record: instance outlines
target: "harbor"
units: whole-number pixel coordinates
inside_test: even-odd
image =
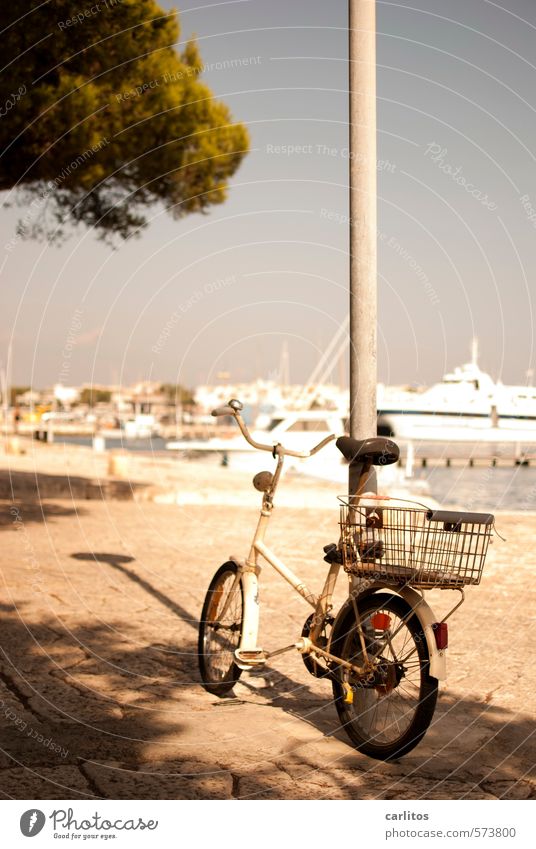
[[[27,492],[52,492],[68,498],[82,480],[78,492],[83,498],[101,499],[105,490],[121,491],[124,498],[161,503],[207,503],[222,498],[226,487],[229,503],[251,504],[251,482],[253,475],[264,467],[270,468],[272,461],[258,453],[247,455],[247,464],[223,462],[222,453],[197,451],[179,453],[166,450],[164,440],[146,440],[135,442],[109,444],[106,451],[94,451],[90,437],[83,443],[57,440],[52,443],[40,442],[28,437],[16,437],[16,452],[11,438],[4,442],[0,472],[0,490],[5,498],[15,497],[18,485],[20,498]],[[385,482],[386,492],[395,486],[411,497],[456,509],[536,511],[536,463],[517,463],[512,455],[495,463],[487,457],[472,461],[461,456],[449,463],[439,454],[423,463],[423,458],[413,464],[410,475],[402,444],[402,458]],[[287,473],[289,492],[286,484],[281,494],[285,504],[293,505],[294,489],[306,492],[306,503],[312,505],[322,492],[321,505],[328,510],[334,506],[337,495],[345,491],[346,467],[338,463],[333,469],[322,467],[320,476],[311,474],[305,461]],[[446,446],[436,446],[437,450],[444,450]]]
[[[243,440],[227,416],[221,421],[211,416],[212,409],[235,397],[245,403],[245,419],[261,441],[305,447],[334,433],[337,437],[349,431],[349,391],[328,381],[347,346],[347,324],[343,322],[304,384],[290,384],[288,352],[284,345],[281,352],[280,381],[259,379],[249,383],[222,382],[191,388],[145,381],[130,387],[66,387],[60,384],[47,391],[7,389],[5,374],[3,381],[3,432],[15,454],[19,435],[50,444],[55,441],[92,446],[95,452],[120,449],[153,453],[165,450],[185,456],[196,454],[215,454],[223,465],[244,466],[252,450]],[[429,387],[377,385],[377,434],[395,438],[400,448],[400,462],[406,478],[411,478],[417,468],[530,466],[536,462],[536,389],[529,384],[509,386],[495,380],[478,366],[478,340],[472,340],[470,361],[447,372],[441,380]],[[341,458],[330,448],[304,467],[310,475],[329,479],[342,480]]]

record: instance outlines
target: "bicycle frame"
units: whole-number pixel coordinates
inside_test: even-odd
[[[315,595],[303,580],[288,567],[265,542],[265,537],[269,523],[273,506],[272,500],[279,480],[284,454],[280,454],[273,484],[269,494],[264,494],[261,510],[248,557],[243,563],[235,557],[230,557],[240,569],[236,580],[242,579],[244,595],[244,612],[241,643],[235,654],[238,665],[250,669],[252,664],[247,662],[247,655],[262,655],[263,662],[268,656],[257,644],[259,620],[259,600],[258,579],[261,569],[258,558],[261,557],[275,569],[314,610],[316,615],[311,632],[310,640],[313,645],[330,607],[335,586],[340,569],[340,564],[331,564],[320,595]],[[310,646],[302,641],[287,648],[298,648],[305,651]],[[269,654],[273,655],[288,649],[286,648]],[[321,652],[326,657],[328,652]]]
[[[263,663],[270,657],[295,649],[304,654],[310,653],[349,668],[358,674],[363,674],[364,668],[353,665],[330,653],[329,646],[325,649],[315,645],[329,611],[341,564],[335,562],[331,563],[322,589],[318,596],[313,593],[302,579],[285,564],[265,542],[265,538],[272,512],[274,496],[280,479],[285,455],[307,458],[318,451],[335,437],[327,438],[309,452],[296,452],[285,449],[281,445],[269,446],[254,442],[237,409],[222,408],[234,416],[244,436],[253,447],[270,451],[277,460],[276,470],[267,489],[263,493],[261,509],[248,556],[244,561],[232,555],[229,559],[237,564],[238,570],[235,582],[242,581],[244,605],[241,640],[235,652],[235,661],[239,667],[246,670]],[[293,644],[268,653],[257,645],[260,614],[258,578],[261,570],[260,557],[272,566],[315,611],[309,637],[303,637]],[[406,600],[422,625],[430,656],[430,675],[441,680],[446,677],[446,658],[444,650],[438,650],[432,626],[437,620],[424,598],[424,594],[411,587],[389,587],[379,583],[375,588],[390,588]],[[360,590],[359,580],[350,575],[350,600],[355,607]],[[220,617],[224,617],[234,589],[234,584],[228,596],[228,601],[220,612]],[[369,469],[365,468],[362,472],[364,479],[368,478]],[[364,656],[367,662],[367,654],[363,638]]]

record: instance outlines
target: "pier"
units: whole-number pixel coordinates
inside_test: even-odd
[[[486,441],[464,441],[416,440],[399,440],[395,439],[400,448],[400,464],[404,466],[406,477],[412,477],[416,468],[459,467],[500,467],[527,466],[536,464],[536,443],[507,442],[493,443]]]
[[[536,466],[536,442],[507,441],[497,442],[486,439],[478,440],[400,439],[394,438],[400,448],[400,465],[404,466],[406,477],[412,477],[416,469],[423,468]],[[51,443],[57,440],[61,442],[63,437],[90,437],[95,451],[103,451],[119,442],[127,447],[130,441],[139,442],[139,438],[132,438],[118,430],[86,428],[65,423],[61,424],[34,426],[22,425],[13,436],[30,436],[39,442]],[[235,427],[208,422],[174,425],[160,426],[157,433],[147,439],[147,451],[152,451],[151,439],[159,438],[165,441],[180,440],[198,442],[214,438],[231,439],[238,435]]]

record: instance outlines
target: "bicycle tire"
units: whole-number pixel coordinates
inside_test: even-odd
[[[364,634],[367,651],[376,661],[374,673],[368,680],[360,679],[340,665],[335,669],[332,684],[336,708],[342,727],[356,749],[372,758],[387,761],[399,758],[411,751],[422,739],[431,722],[437,701],[438,681],[429,674],[430,656],[421,624],[409,605],[401,597],[387,593],[379,593],[357,600],[358,613]],[[337,624],[330,651],[341,659],[360,665],[363,656],[353,605],[348,605],[346,612]],[[348,687],[352,685],[353,703],[346,702]],[[382,631],[387,619],[375,618],[376,614],[386,614],[390,625]],[[394,636],[391,642],[388,631]],[[400,663],[407,657],[406,665]]]
[[[244,604],[243,588],[241,579],[236,582],[238,571],[236,563],[229,561],[221,566],[213,576],[205,597],[199,625],[198,648],[199,667],[204,688],[213,695],[223,696],[230,692],[241,675],[241,670],[234,661],[234,650],[239,647],[242,631]],[[223,621],[218,620],[218,610],[222,610],[230,592],[234,592]]]

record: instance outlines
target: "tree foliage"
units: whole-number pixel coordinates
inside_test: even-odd
[[[194,398],[192,392],[188,389],[180,385],[165,383],[160,386],[160,390],[167,398],[168,402],[176,404],[180,404],[183,406],[192,406],[194,403]]]
[[[21,396],[22,396],[32,388],[29,386],[10,386],[10,406],[14,406],[18,404]]]
[[[89,387],[82,388],[80,395],[80,403],[88,405],[92,407],[99,403],[109,403],[111,400],[111,390],[94,389]]]
[[[202,62],[195,42],[191,41],[178,53],[179,23],[175,11],[168,14],[152,0],[97,0],[86,8],[74,0],[11,0],[0,7],[4,72],[0,76],[0,190],[17,189],[16,198],[34,206],[22,219],[20,228],[24,236],[61,234],[63,223],[84,223],[105,237],[116,233],[125,239],[146,223],[147,209],[160,202],[176,217],[208,208],[225,200],[227,181],[238,167],[248,148],[248,136],[244,125],[234,123],[227,106],[216,100],[201,79]]]

